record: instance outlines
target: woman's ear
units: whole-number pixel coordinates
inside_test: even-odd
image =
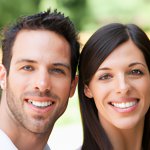
[[[88,98],[92,98],[93,96],[91,92],[91,91],[87,85],[84,85],[84,93]]]
[[[5,67],[1,64],[0,65],[0,87],[3,89],[7,88],[6,87],[6,71]]]

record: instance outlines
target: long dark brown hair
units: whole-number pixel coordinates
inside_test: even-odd
[[[84,138],[83,143],[82,150],[111,150],[113,149],[109,139],[100,122],[98,116],[98,111],[95,104],[93,99],[89,100],[88,101],[89,98],[85,96],[84,91],[84,85],[88,85],[98,68],[101,64],[110,54],[113,50],[121,44],[129,40],[129,39],[133,41],[136,46],[141,50],[145,58],[149,70],[150,72],[150,43],[149,39],[142,29],[141,29],[137,26],[133,24],[129,24],[125,25],[118,23],[112,23],[101,28],[96,31],[87,42],[84,47],[81,53],[79,65],[79,83],[78,88],[80,108],[83,126],[83,132]],[[150,107],[147,113],[146,112],[145,120],[143,138],[142,142],[142,146],[144,150],[150,150]]]

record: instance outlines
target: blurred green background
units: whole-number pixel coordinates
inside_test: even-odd
[[[131,23],[135,23],[142,27],[143,29],[148,30],[150,29],[150,0],[124,0],[126,1],[118,0],[0,0],[0,28],[4,25],[14,22],[15,19],[20,16],[25,15],[31,14],[40,11],[45,10],[48,8],[57,9],[62,11],[72,19],[76,26],[79,31],[92,31],[92,32],[100,26],[107,23],[114,22]]]
[[[36,13],[40,11],[44,11],[51,7],[52,10],[57,9],[60,11],[64,12],[65,16],[69,16],[74,23],[76,27],[80,34],[80,41],[83,46],[84,44],[92,33],[101,26],[110,23],[114,22],[127,23],[135,23],[143,29],[149,34],[150,28],[150,0],[124,0],[126,1],[120,0],[0,0],[0,29],[7,25],[14,23],[18,17],[31,14]],[[76,92],[74,97],[69,100],[69,105],[66,111],[62,117],[57,121],[49,141],[52,149],[58,150],[62,149],[63,150],[75,150],[75,148],[71,148],[81,145],[82,141],[82,130],[81,121],[78,102],[78,96]],[[67,143],[70,137],[72,142]],[[68,127],[73,126],[73,129]]]

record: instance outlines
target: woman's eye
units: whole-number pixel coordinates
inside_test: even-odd
[[[32,71],[33,69],[34,68],[28,65],[27,66],[23,66],[22,69],[28,71]]]
[[[137,69],[135,69],[131,71],[130,74],[133,75],[143,75],[144,74],[141,70]]]
[[[99,80],[107,80],[112,78],[113,77],[109,74],[105,74],[101,76],[100,75]]]

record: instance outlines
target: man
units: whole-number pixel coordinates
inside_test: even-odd
[[[59,12],[55,11],[51,12],[49,9],[47,12],[43,12],[32,16],[23,17],[14,25],[5,31],[2,42],[2,49],[3,53],[2,62],[0,66],[0,83],[2,90],[2,94],[0,108],[0,149],[15,150],[17,149],[22,150],[44,150],[49,149],[47,144],[46,144],[50,134],[56,121],[64,112],[67,106],[69,97],[71,97],[74,93],[77,82],[77,78],[75,74],[79,55],[79,45],[73,24],[69,19]]]

